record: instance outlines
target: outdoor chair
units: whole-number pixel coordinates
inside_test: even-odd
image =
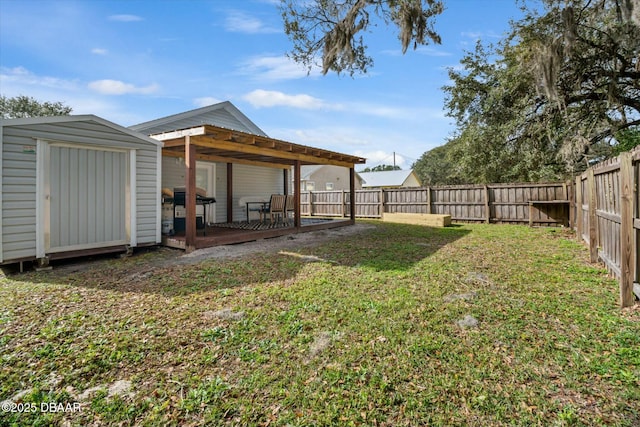
[[[265,206],[262,212],[265,216],[269,214],[270,218],[270,222],[273,223],[275,218],[277,219],[280,215],[284,220],[285,211],[286,195],[273,194],[271,196],[269,204]]]
[[[289,221],[289,213],[292,213],[294,217],[295,215],[295,196],[293,195],[287,195],[286,198],[285,209],[285,213],[284,217],[287,222]]]

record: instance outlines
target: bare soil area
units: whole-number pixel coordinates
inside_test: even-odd
[[[282,251],[288,251],[319,244],[336,238],[353,236],[375,228],[373,224],[358,223],[354,225],[277,237],[238,244],[218,246],[198,250],[188,253],[180,250],[163,247],[159,247],[137,250],[132,257],[135,258],[153,251],[153,257],[146,257],[145,262],[138,266],[132,266],[130,271],[132,280],[139,279],[144,279],[144,275],[157,267],[168,267],[176,265],[191,265],[210,259],[228,259],[244,257],[259,253],[276,253]],[[95,257],[85,258],[76,258],[52,263],[53,268],[57,274],[66,274],[88,270],[97,266],[97,260],[112,259],[113,255]],[[5,274],[16,273],[17,266],[8,266],[2,269]]]

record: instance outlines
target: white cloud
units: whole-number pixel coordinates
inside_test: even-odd
[[[282,92],[258,89],[244,95],[242,98],[256,108],[289,107],[307,110],[341,111],[346,114],[366,116],[394,120],[424,121],[426,119],[439,119],[443,118],[444,114],[441,110],[418,108],[388,106],[380,104],[360,102],[330,103],[318,98],[305,94],[287,94]]]
[[[139,94],[150,94],[155,92],[160,88],[155,83],[145,87],[137,87],[131,84],[116,80],[104,79],[106,80],[99,80],[91,82],[87,85],[90,89],[102,94],[109,95]]]
[[[200,97],[202,98],[197,98],[193,100],[194,105],[198,107],[204,107],[222,102],[224,102],[223,101],[213,97]]]
[[[420,54],[427,56],[436,57],[443,57],[452,56],[452,53],[450,52],[440,50],[432,46],[419,46],[415,51]]]
[[[92,54],[99,55],[106,55],[108,54],[108,50],[101,48],[93,48],[91,51]]]
[[[359,149],[355,147],[369,146],[376,137],[360,128],[345,126],[332,126],[330,127],[323,127],[299,129],[284,128],[276,129],[269,129],[268,134],[273,137],[300,144],[346,153],[352,153]]]
[[[116,15],[111,15],[107,18],[112,21],[123,22],[134,22],[141,21],[144,19],[141,17],[136,15],[124,14],[118,14]]]
[[[440,50],[432,46],[421,46],[414,50],[407,51],[407,55],[410,52],[415,52],[422,55],[434,57],[441,57],[452,56],[452,53]],[[403,56],[402,49],[395,49],[393,50],[389,49],[387,50],[383,50],[381,53],[391,56]]]
[[[272,81],[296,79],[303,78],[308,76],[308,72],[306,68],[285,56],[260,56],[251,58],[243,63],[239,71],[240,74],[252,76],[255,79]],[[312,70],[312,74],[316,74]]]
[[[23,67],[8,68],[6,67],[0,67],[0,81],[3,93],[5,93],[7,88],[17,89],[18,88],[28,88],[40,87],[53,88],[59,90],[74,90],[78,88],[79,84],[77,80],[67,80],[49,76],[40,76],[35,74]],[[28,89],[24,92],[26,93],[31,91]]]
[[[480,31],[464,31],[460,33],[461,37],[470,39],[474,40],[478,40],[484,38],[501,38],[501,35],[493,31],[484,32]]]
[[[415,160],[424,152],[442,143],[432,141],[427,137],[423,137],[420,132],[416,133],[405,134],[396,129],[390,129],[378,126],[374,123],[356,126],[347,125],[336,125],[307,128],[288,128],[266,129],[267,133],[272,137],[296,143],[330,150],[366,158],[366,165],[359,168],[363,169],[367,166],[371,167],[381,164],[393,165],[393,156],[395,151],[395,164],[407,170]]]
[[[314,110],[326,108],[336,109],[337,107],[330,107],[320,99],[309,95],[303,94],[289,95],[282,92],[257,89],[243,96],[243,99],[247,101],[253,106],[257,108],[270,107],[281,107],[281,106],[298,108],[301,109]]]
[[[349,108],[351,112],[367,115],[390,119],[398,119],[407,118],[414,115],[414,111],[406,108],[390,107],[382,105],[369,103],[354,103]]]
[[[267,25],[260,20],[245,13],[240,11],[230,11],[225,21],[225,30],[232,32],[237,32],[251,34],[261,34],[278,33],[282,30]]]

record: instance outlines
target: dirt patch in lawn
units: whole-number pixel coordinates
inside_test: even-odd
[[[190,265],[213,259],[230,259],[259,254],[285,252],[320,244],[335,239],[353,236],[374,229],[376,225],[360,223],[354,225],[277,237],[239,244],[218,246],[196,250],[190,253],[160,246],[136,251],[133,256],[128,258],[132,266],[127,272],[128,279],[132,282],[147,280],[159,268],[163,268],[180,265]],[[98,267],[106,260],[111,260],[112,256],[84,259],[80,258],[53,263],[53,270],[58,274],[68,274],[87,271]],[[145,257],[144,261],[137,263],[135,259]]]

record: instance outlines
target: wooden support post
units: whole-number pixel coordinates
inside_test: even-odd
[[[228,224],[233,222],[233,163],[227,163],[226,171],[227,189],[227,216],[226,220]]]
[[[486,184],[485,186],[484,184],[485,207],[485,217],[486,217],[485,221],[488,225],[490,222],[491,217],[490,200],[490,195],[489,188]]]
[[[385,213],[385,194],[384,189],[380,189],[379,192],[379,210],[380,218],[383,218]]]
[[[588,190],[586,196],[588,197],[589,207],[588,213],[589,227],[589,238],[590,262],[594,263],[598,261],[598,234],[596,210],[597,208],[597,192],[593,168],[590,168],[587,173]]]
[[[350,202],[350,219],[352,223],[355,223],[356,214],[355,195],[355,170],[353,165],[349,170],[349,180]]]
[[[186,169],[185,174],[185,248],[188,253],[196,249],[196,161],[196,146],[190,143],[190,136],[185,136],[185,165]]]
[[[300,192],[301,186],[301,163],[299,160],[295,160],[294,165],[294,205],[294,225],[298,230],[301,226]]]
[[[628,307],[634,305],[635,301],[635,297],[633,292],[634,266],[635,253],[633,233],[634,229],[633,219],[634,183],[632,157],[630,152],[626,152],[619,155],[620,163],[620,169],[621,223],[620,228],[621,232],[620,239],[621,270],[620,285],[620,303],[621,307]]]
[[[533,227],[534,205],[532,201],[529,201],[529,226],[532,227]]]
[[[341,190],[341,216],[342,218],[346,217],[346,194],[345,190]]]
[[[576,206],[576,234],[577,240],[581,242],[583,239],[582,235],[583,233],[583,206],[582,183],[582,176],[578,175],[576,178],[575,202]]]
[[[426,188],[426,192],[427,214],[432,214],[431,197],[431,189],[428,185]]]
[[[289,195],[289,169],[283,169],[283,185],[284,193],[285,195]]]
[[[567,199],[569,202],[568,208],[569,210],[569,226],[570,230],[573,230],[575,226],[575,187],[570,180],[567,187]]]

